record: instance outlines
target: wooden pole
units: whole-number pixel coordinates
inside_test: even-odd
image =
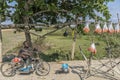
[[[0,28],[0,64],[2,61],[2,36],[1,25]]]
[[[0,64],[2,61],[2,36],[1,25],[0,28]],[[0,25],[1,23],[1,15],[0,17]]]
[[[73,60],[74,59],[75,51],[76,42],[77,34],[75,31],[76,27],[77,27],[79,22],[78,17],[79,16],[76,16],[76,20],[74,21],[76,21],[75,25],[77,26],[74,27],[73,34],[73,42],[72,46],[71,59]]]
[[[76,39],[76,34],[74,34],[73,42],[72,47],[71,59],[73,60],[74,58],[75,49]]]

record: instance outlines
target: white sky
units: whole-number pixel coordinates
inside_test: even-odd
[[[120,17],[120,0],[115,0],[114,2],[110,2],[108,5],[110,12],[112,15],[110,20],[113,22],[118,22],[117,19],[118,21],[117,16],[117,12],[119,15],[119,19]]]

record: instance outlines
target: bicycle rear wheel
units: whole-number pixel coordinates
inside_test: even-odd
[[[48,75],[50,71],[50,67],[49,63],[48,63],[44,61],[43,61],[39,63],[38,63],[36,67],[36,71],[37,75],[42,76]]]
[[[2,64],[0,70],[1,68],[1,72],[3,76],[7,77],[11,77],[15,75],[16,73],[14,68],[10,62],[6,63],[4,63]]]

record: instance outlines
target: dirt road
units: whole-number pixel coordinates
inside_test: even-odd
[[[21,75],[17,74],[13,77],[6,77],[2,76],[1,72],[0,74],[0,80],[81,80],[81,77],[79,76],[83,76],[83,71],[82,69],[84,65],[84,69],[85,68],[88,68],[86,67],[85,66],[86,66],[86,62],[84,61],[64,61],[59,63],[55,62],[50,62],[51,70],[49,74],[50,75],[44,76],[38,76],[34,73],[26,75]],[[106,63],[107,67],[103,67],[103,68],[101,67],[100,69],[93,71],[91,71],[91,74],[93,75],[91,75],[87,78],[84,80],[116,80],[114,79],[113,79],[107,75],[104,79],[105,73],[98,74],[99,71],[102,70],[107,70],[108,68],[109,63],[108,66]],[[69,73],[56,73],[61,70],[61,65],[62,63],[66,63],[72,68],[69,68]],[[93,61],[92,65],[94,66],[91,66],[97,68],[97,65],[98,67],[101,66],[101,63],[96,61]],[[120,76],[120,70],[117,69],[118,67],[120,68],[119,64],[116,68],[113,69],[115,70],[117,70],[118,73],[117,76],[118,77]],[[120,80],[120,78],[118,78],[116,79],[118,80]],[[115,74],[116,74],[116,71],[115,72],[114,70]],[[108,61],[103,61],[106,62]],[[111,71],[110,72],[111,74]]]

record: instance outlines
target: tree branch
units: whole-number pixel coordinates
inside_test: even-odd
[[[65,26],[60,28],[59,28],[49,32],[41,36],[41,38],[45,38],[44,37],[53,33],[65,27],[67,26]]]
[[[28,24],[30,23],[26,24],[14,24],[6,25],[0,24],[0,25],[2,28],[3,29],[18,28],[17,27],[19,28],[22,27],[37,26],[42,26],[46,27],[51,26],[55,27],[56,26],[65,26],[73,24],[75,22],[65,22],[67,23],[57,24],[52,25],[42,24]],[[76,25],[79,24],[87,22],[94,22],[92,21],[78,21],[76,24]]]
[[[34,15],[30,17],[32,17],[38,15],[42,13],[49,12],[51,12],[51,10],[43,10],[45,11],[40,11],[36,13],[32,14]],[[64,10],[52,11],[56,13],[61,12],[65,12],[65,13],[69,12],[69,11],[62,9]]]

